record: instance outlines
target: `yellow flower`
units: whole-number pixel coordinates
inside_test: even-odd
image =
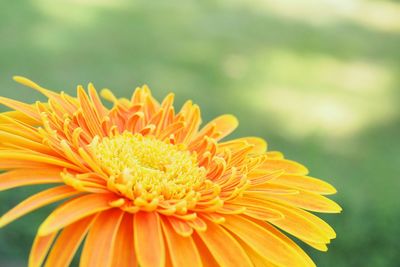
[[[238,127],[238,122],[233,115],[223,115],[201,127],[200,109],[190,101],[186,102],[178,113],[173,106],[174,95],[170,94],[160,103],[155,100],[146,86],[137,88],[130,99],[116,97],[107,89],[100,94],[114,106],[110,109],[103,105],[93,85],[89,84],[88,93],[79,85],[76,97],[52,92],[22,77],[15,77],[15,80],[40,92],[48,98],[48,103],[38,102],[32,105],[1,97],[0,103],[14,110],[0,114],[0,169],[5,171],[0,176],[0,190],[39,184],[58,184],[26,199],[0,218],[0,227],[42,206],[62,200],[67,200],[55,209],[40,226],[29,256],[29,266],[68,266],[86,235],[80,260],[81,266],[147,266],[316,266],[305,252],[280,230],[290,234],[316,249],[326,251],[326,246],[335,236],[334,230],[325,222],[310,212],[336,213],[342,211],[338,205],[324,196],[337,192],[332,186],[318,179],[307,176],[308,170],[298,163],[285,159],[281,153],[267,150],[266,141],[256,137],[247,137],[225,141],[220,141]]]

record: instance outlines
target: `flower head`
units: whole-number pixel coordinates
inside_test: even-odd
[[[200,109],[189,100],[177,113],[173,105],[174,94],[170,94],[160,103],[155,100],[146,86],[136,89],[130,99],[115,97],[108,89],[101,92],[102,97],[112,103],[112,109],[103,105],[93,85],[89,84],[88,93],[79,85],[76,97],[50,91],[22,77],[15,77],[15,80],[40,92],[48,98],[48,102],[37,102],[32,105],[1,97],[0,103],[14,110],[0,114],[0,168],[5,171],[0,176],[0,190],[39,184],[56,184],[26,199],[1,217],[0,226],[4,226],[14,220],[42,206],[63,200],[63,204],[57,207],[40,226],[32,248],[29,260],[29,266],[68,266],[81,243],[84,243],[80,261],[81,266],[242,266],[314,266],[313,262],[300,247],[281,231],[291,234],[312,247],[323,251],[336,234],[330,226],[311,212],[337,213],[342,210],[336,203],[323,196],[337,192],[332,186],[318,179],[307,176],[308,170],[298,163],[285,159],[281,152],[267,151],[266,142],[260,138],[250,137],[221,141],[238,126],[235,116],[223,115],[201,127]]]

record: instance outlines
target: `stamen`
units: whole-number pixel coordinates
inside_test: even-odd
[[[129,192],[125,197],[143,199],[143,201],[151,201],[155,198],[162,199],[182,199],[205,181],[206,171],[203,167],[199,167],[196,154],[192,154],[182,145],[174,145],[160,141],[151,136],[144,137],[140,134],[133,134],[129,132],[125,132],[122,134],[118,134],[112,137],[94,138],[90,146],[93,154],[108,173],[109,177],[115,177],[113,184],[122,191]]]

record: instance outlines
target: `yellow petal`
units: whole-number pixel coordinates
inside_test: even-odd
[[[78,194],[76,190],[68,186],[61,186],[52,188],[45,190],[30,197],[23,201],[5,214],[0,218],[0,227],[2,227],[16,219],[34,210],[49,204],[71,196]]]
[[[10,123],[9,122],[10,119],[17,120],[17,121],[25,123],[29,125],[36,125],[40,124],[38,120],[37,119],[33,119],[29,116],[20,111],[10,111],[6,112],[0,113],[0,124],[6,123]]]
[[[23,149],[32,150],[42,153],[48,154],[50,155],[54,154],[54,151],[50,148],[49,147],[44,145],[40,142],[35,141],[17,134],[8,132],[6,131],[1,131],[0,129],[0,146],[6,149],[9,149],[17,146]]]
[[[114,246],[116,239],[118,231],[124,212],[118,208],[114,208],[116,209],[107,210],[100,213],[95,220],[92,227],[90,229],[83,248],[81,257],[80,262],[80,267],[89,267],[93,266],[100,267],[111,267]]]
[[[286,174],[280,176],[272,182],[278,184],[296,188],[324,195],[334,194],[337,192],[335,188],[331,185],[319,179],[313,178],[313,177],[298,175],[292,175]]]
[[[301,190],[296,190],[299,192],[296,194],[266,194],[261,198],[272,200],[278,202],[283,203],[289,206],[293,206],[316,212],[331,213],[337,213],[341,212],[342,208],[338,204],[331,200],[321,195]],[[265,189],[269,187],[278,188],[278,186],[272,184],[270,185],[265,185]],[[279,186],[282,189],[292,189],[289,187],[283,186]]]
[[[323,243],[328,243],[330,238],[330,234],[325,232],[316,224],[306,218],[303,214],[299,209],[294,209],[280,205],[270,202],[265,201],[265,205],[283,214],[282,218],[271,221],[271,223],[277,226],[287,232],[297,237],[307,241]]]
[[[296,252],[298,256],[302,258],[305,264],[305,266],[315,267],[316,266],[312,259],[304,252],[302,248],[301,248],[292,240],[284,234],[270,224],[266,222],[260,221],[253,221],[255,222],[279,238],[289,246]]]
[[[255,267],[278,267],[278,266],[269,261],[262,256],[256,252],[250,247],[245,243],[239,239],[238,241],[245,250],[247,254],[251,260],[254,266]]]
[[[302,240],[303,242],[316,249],[320,251],[324,252],[328,251],[328,248],[326,244],[324,243],[318,243]]]
[[[259,168],[264,170],[268,170],[273,171],[282,170],[289,174],[306,175],[309,173],[308,169],[304,166],[294,161],[283,159],[269,159],[267,158]]]
[[[309,266],[303,258],[299,256],[294,248],[272,233],[259,225],[239,215],[226,215],[226,222],[222,225],[231,232],[236,235],[257,253],[265,257],[269,261],[277,265],[296,267],[300,267]]]
[[[284,157],[283,153],[282,153],[278,151],[268,151],[267,153],[266,151],[267,158],[272,159],[284,159]]]
[[[134,221],[134,238],[136,255],[140,266],[145,267],[163,267],[165,263],[165,247],[162,234],[159,215],[153,212],[140,212],[135,214]]]
[[[35,108],[34,109],[34,105],[30,105],[25,103],[10,99],[2,97],[0,97],[0,104],[2,104],[10,108],[20,112],[24,114],[26,116],[32,121],[36,124],[41,124],[41,118],[39,114]]]

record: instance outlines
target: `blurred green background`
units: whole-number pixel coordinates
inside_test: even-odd
[[[232,113],[240,119],[240,126],[234,136],[258,135],[268,140],[270,149],[283,151],[287,157],[300,161],[310,168],[312,176],[323,178],[338,187],[338,194],[332,197],[344,207],[343,214],[323,216],[337,229],[338,237],[330,246],[327,254],[307,249],[319,266],[399,266],[400,262],[398,239],[400,235],[399,183],[400,163],[400,3],[387,1],[338,0],[309,1],[305,0],[269,0],[181,1],[34,0],[30,1],[0,1],[0,95],[30,102],[44,98],[10,80],[13,74],[24,75],[49,88],[74,93],[77,84],[86,84],[91,81],[99,88],[109,87],[119,96],[129,96],[134,88],[145,83],[151,87],[156,97],[161,98],[171,91],[176,92],[178,106],[189,97],[202,107],[203,122],[223,113]],[[45,208],[0,230],[0,266],[25,266],[29,250],[37,227],[51,209]],[[23,188],[0,193],[0,212],[3,213],[39,188]]]

